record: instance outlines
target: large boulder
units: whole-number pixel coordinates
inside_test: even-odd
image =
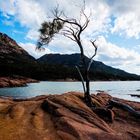
[[[115,114],[114,121],[110,122],[103,119],[104,113],[101,112],[104,110],[96,111],[88,107],[84,102],[82,93],[77,93],[72,92],[59,95],[50,95],[37,97],[30,99],[18,100],[14,100],[10,98],[5,98],[7,99],[0,98],[0,140],[12,140],[10,139],[19,140],[78,140],[136,140],[140,139],[140,121],[129,114],[129,113],[117,108],[113,108],[112,110]],[[103,109],[107,103],[109,99],[114,98],[107,94],[103,93],[104,94],[92,95],[92,99],[99,108]],[[136,110],[140,110],[140,103],[125,101],[127,100],[116,99],[125,103],[135,107]]]

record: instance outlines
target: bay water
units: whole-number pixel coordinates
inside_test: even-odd
[[[56,94],[60,94],[72,91],[83,92],[83,88],[81,82],[66,82],[42,81],[38,83],[31,83],[26,86],[27,87],[22,87],[4,88],[0,88],[0,96],[4,96],[5,97],[9,96],[15,98],[28,98],[37,96],[41,95]],[[129,94],[133,94],[140,95],[140,81],[98,81],[100,82],[95,81],[97,82],[92,82],[90,83],[91,93],[95,93],[95,94],[101,91],[104,91],[115,97],[126,99],[128,100],[140,102],[140,98],[136,97],[133,97]]]

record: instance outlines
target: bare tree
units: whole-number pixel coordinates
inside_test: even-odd
[[[82,16],[82,21],[74,18],[68,18],[62,10],[61,12],[57,6],[52,12],[54,17],[51,22],[47,21],[43,23],[41,29],[39,30],[40,32],[40,38],[38,42],[38,48],[40,48],[44,45],[48,45],[51,41],[53,38],[55,34],[61,34],[73,41],[79,46],[81,59],[83,66],[84,70],[84,74],[82,75],[81,71],[80,66],[76,66],[76,68],[81,78],[82,83],[84,92],[84,98],[87,105],[91,107],[95,105],[92,102],[90,94],[90,84],[89,73],[91,65],[92,65],[93,59],[95,56],[97,52],[97,46],[95,45],[95,41],[90,40],[91,45],[93,46],[94,52],[92,56],[90,57],[88,63],[86,60],[83,43],[82,42],[81,36],[85,30],[88,26],[90,21],[88,16],[85,13],[85,2],[84,5],[81,9],[80,16],[81,18]]]

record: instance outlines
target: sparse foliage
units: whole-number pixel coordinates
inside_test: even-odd
[[[38,47],[39,49],[42,45],[46,45],[47,44],[48,45],[51,41],[55,34],[59,33],[59,31],[63,28],[64,22],[57,20],[52,21],[54,22],[46,22],[42,23],[42,27],[41,25],[42,28],[39,30],[41,35],[40,36],[40,41],[38,43]]]
[[[88,26],[89,22],[90,22],[89,18],[85,13],[85,3],[84,1],[84,5],[81,10],[80,15],[81,17],[84,22],[80,22],[82,21],[74,18],[69,18],[66,16],[65,16],[64,12],[60,11],[58,6],[52,12],[54,17],[52,21],[42,23],[42,26],[40,30],[40,38],[38,42],[38,48],[41,48],[43,44],[44,45],[48,45],[52,40],[55,35],[56,34],[60,33],[61,34],[75,42],[79,47],[80,51],[81,59],[83,65],[84,71],[84,76],[82,75],[80,70],[80,66],[76,66],[76,67],[81,78],[85,95],[84,98],[86,102],[89,106],[93,106],[90,95],[90,84],[89,73],[91,65],[95,56],[97,52],[97,47],[95,44],[95,39],[94,41],[90,40],[91,44],[93,47],[94,51],[93,55],[89,58],[91,60],[87,62],[86,62],[84,49],[83,46],[81,36],[82,34]]]

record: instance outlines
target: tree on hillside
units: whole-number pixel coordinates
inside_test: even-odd
[[[77,69],[81,79],[83,87],[84,93],[84,99],[88,106],[94,106],[94,105],[91,100],[90,91],[90,84],[89,73],[91,65],[95,56],[97,52],[97,47],[95,44],[95,39],[94,41],[90,40],[90,42],[93,47],[93,52],[94,52],[91,57],[90,56],[88,63],[86,60],[84,49],[84,47],[82,41],[83,40],[81,36],[84,32],[85,30],[88,26],[90,21],[88,16],[85,13],[85,2],[84,5],[81,9],[80,14],[80,19],[82,19],[82,21],[74,18],[68,18],[64,13],[64,12],[59,10],[59,7],[56,7],[53,11],[53,17],[52,21],[45,21],[42,25],[39,31],[40,31],[40,38],[38,42],[37,46],[39,49],[44,45],[48,45],[51,41],[53,39],[54,35],[59,34],[63,35],[73,41],[77,44],[80,50],[80,53],[82,65],[82,69],[84,69],[84,74],[81,73],[81,68],[80,66],[76,66],[76,70]]]

